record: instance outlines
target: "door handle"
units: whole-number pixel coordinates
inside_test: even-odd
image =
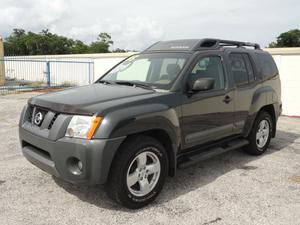
[[[232,99],[229,95],[226,95],[223,100],[223,103],[224,101],[227,105]]]

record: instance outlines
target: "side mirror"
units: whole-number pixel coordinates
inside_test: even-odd
[[[212,78],[201,78],[197,79],[193,84],[192,87],[192,92],[205,91],[210,90],[214,88],[215,80]]]

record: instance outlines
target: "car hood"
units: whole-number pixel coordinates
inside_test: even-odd
[[[53,111],[65,113],[76,114],[84,114],[91,115],[98,112],[102,110],[105,105],[113,106],[119,104],[127,102],[132,102],[143,99],[148,98],[152,95],[156,93],[154,90],[150,90],[137,87],[117,85],[112,85],[98,84],[99,83],[75,88],[70,88],[66,90],[44,94],[31,98],[28,102],[32,105],[53,110]]]

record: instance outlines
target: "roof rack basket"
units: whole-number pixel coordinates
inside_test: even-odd
[[[244,42],[235,41],[218,39],[202,39],[200,43],[196,48],[217,48],[224,47],[228,46],[228,47],[232,46],[241,47],[252,47],[255,49],[260,49],[260,45],[256,43]]]

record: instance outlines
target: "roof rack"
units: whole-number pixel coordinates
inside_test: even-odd
[[[260,49],[260,45],[256,43],[244,42],[227,40],[217,39],[213,39],[205,38],[207,39],[202,39],[199,44],[193,49],[195,50],[203,48],[213,48],[228,47],[232,46],[241,47],[252,47],[255,49]]]
[[[186,52],[213,49],[217,49],[225,47],[252,47],[255,49],[260,49],[260,48],[259,44],[253,43],[236,41],[228,40],[214,39],[210,38],[207,38],[203,39],[184,39],[180,40],[162,41],[156,43],[151,46],[142,52],[170,51],[175,51]]]

